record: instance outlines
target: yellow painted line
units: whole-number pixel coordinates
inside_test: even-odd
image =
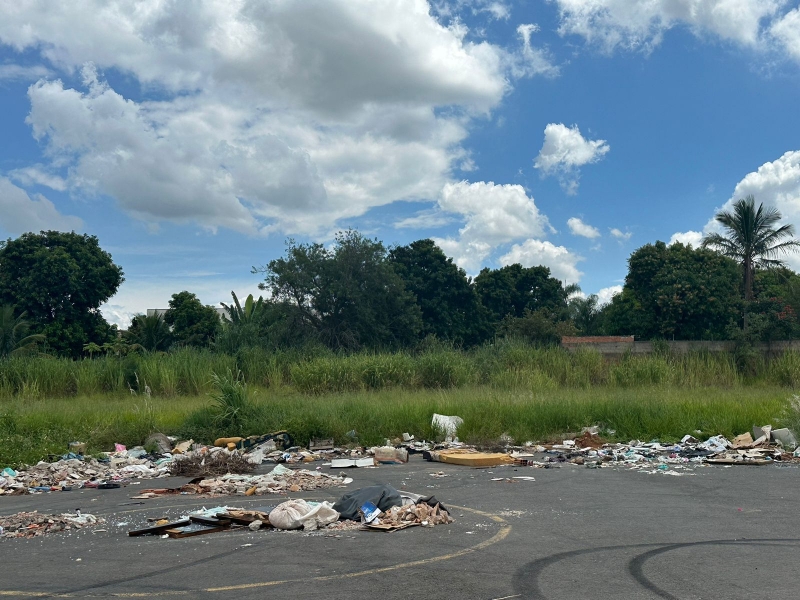
[[[506,538],[513,528],[502,517],[472,508],[452,506],[454,508],[480,515],[502,524],[500,530],[492,537],[473,546],[451,553],[389,566],[375,568],[357,572],[313,577],[309,578],[279,580],[206,588],[195,590],[189,590],[141,593],[106,593],[101,595],[107,597],[133,598],[142,597],[158,597],[184,595],[197,592],[212,593],[269,587],[293,583],[318,582],[353,578],[382,573],[449,560],[482,550],[499,542]],[[60,598],[83,597],[92,597],[93,595],[76,596],[72,594],[63,594],[40,592],[8,591],[0,590],[0,596],[35,597],[56,597]],[[137,512],[145,509],[137,509],[126,512]]]

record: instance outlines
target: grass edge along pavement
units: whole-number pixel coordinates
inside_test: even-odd
[[[302,394],[290,389],[278,390],[252,387],[248,389],[249,403],[235,423],[222,422],[213,402],[207,395],[160,398],[102,395],[31,400],[16,399],[0,401],[0,466],[30,465],[50,454],[64,454],[68,441],[87,441],[89,453],[113,449],[114,441],[132,446],[141,444],[149,433],[156,431],[209,443],[219,436],[251,435],[283,429],[290,431],[300,445],[312,438],[334,437],[337,444],[357,443],[370,446],[408,432],[420,438],[435,439],[439,433],[430,426],[433,412],[461,416],[465,422],[458,432],[461,439],[473,443],[492,443],[505,433],[519,443],[541,440],[598,423],[611,440],[627,441],[631,439],[673,441],[698,430],[705,436],[720,434],[730,437],[765,423],[797,429],[800,411],[787,388],[758,386],[727,389],[718,387],[688,389],[657,386],[623,389],[607,387],[529,391],[497,389],[486,385],[437,390],[394,389],[319,395]]]

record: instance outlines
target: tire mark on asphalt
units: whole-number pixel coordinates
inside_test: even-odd
[[[665,552],[686,547],[709,545],[741,545],[784,546],[788,544],[800,544],[800,538],[768,538],[764,539],[712,540],[682,543],[649,543],[607,546],[569,551],[556,554],[533,561],[517,570],[513,580],[513,589],[523,597],[532,600],[549,600],[541,588],[540,579],[545,569],[559,562],[587,554],[642,548],[654,548],[634,557],[628,562],[628,571],[636,583],[665,600],[682,600],[657,586],[644,575],[643,568],[649,558]]]

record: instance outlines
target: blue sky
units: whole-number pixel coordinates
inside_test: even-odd
[[[371,1],[362,0],[143,2],[86,0],[73,3],[0,0],[0,237],[53,228],[94,234],[126,272],[126,282],[103,309],[110,321],[126,326],[131,315],[167,303],[170,295],[187,288],[210,305],[255,291],[260,278],[249,271],[283,253],[286,238],[328,243],[336,231],[351,226],[392,246],[431,236],[469,273],[516,262],[548,265],[556,276],[607,299],[623,281],[630,252],[655,240],[699,242],[717,210],[747,193],[779,208],[788,222],[800,225],[800,5],[796,0],[689,0]]]

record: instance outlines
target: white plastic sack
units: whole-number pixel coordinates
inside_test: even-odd
[[[339,513],[332,509],[332,505],[328,502],[312,505],[301,499],[285,501],[269,513],[269,520],[273,527],[278,529],[291,530],[303,528],[307,530],[315,530],[320,526],[335,522],[339,517]]]
[[[303,516],[301,520],[304,529],[310,531],[315,530],[320,527],[338,521],[339,517],[339,513],[332,508],[332,504],[328,502],[323,502],[312,507],[310,512]]]
[[[462,418],[457,416],[447,416],[434,413],[432,420],[432,426],[443,431],[446,437],[446,441],[453,441],[456,434],[457,427],[463,424],[464,422]]]

